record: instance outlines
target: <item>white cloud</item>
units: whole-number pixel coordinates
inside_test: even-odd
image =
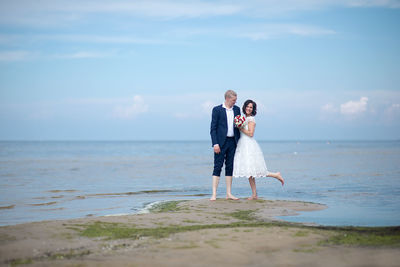
[[[146,99],[151,99],[151,115],[164,116],[166,110],[173,116],[180,119],[201,119],[208,118],[211,113],[214,103],[217,103],[219,99],[223,100],[223,90],[220,94],[216,94],[213,92],[204,92],[188,94],[154,94],[136,95],[133,99],[125,97],[113,98],[70,98],[65,100],[68,105],[74,105],[77,107],[84,107],[99,111],[95,114],[98,115],[103,114],[103,116],[108,118],[110,108],[113,111],[112,116],[115,118],[123,118],[128,119],[149,111],[149,105]]]
[[[393,104],[387,109],[391,111],[396,111],[400,110],[400,104]]]
[[[89,13],[123,13],[141,16],[160,17],[196,17],[205,16],[226,15],[238,12],[240,7],[236,5],[227,4],[223,2],[193,1],[176,1],[166,0],[162,1],[158,0],[137,0],[135,1],[89,1],[68,1],[64,7],[58,7],[58,9],[65,11],[71,11]]]
[[[73,53],[46,55],[46,54],[35,52],[35,53],[27,51],[0,51],[0,61],[7,62],[23,61],[30,60],[34,60],[43,58],[48,59],[74,59],[97,58],[101,58],[113,56],[115,53],[114,51],[108,52],[98,52],[84,51],[80,51]]]
[[[346,122],[342,119],[355,118],[360,114],[367,113],[377,119],[391,116],[396,119],[400,113],[399,107],[400,99],[400,92],[380,90],[368,92],[368,100],[359,96],[366,92],[358,91],[345,91],[333,94],[327,91],[266,90],[262,91],[251,91],[237,89],[238,99],[237,104],[240,108],[246,99],[252,99],[257,102],[258,111],[257,118],[264,119],[290,120],[298,117],[304,116],[311,120],[314,119],[334,121],[340,124]],[[113,110],[113,117],[128,118],[150,111],[149,106],[146,100],[151,100],[151,112],[150,116],[164,116],[166,110],[174,117],[181,119],[210,120],[213,107],[222,103],[224,91],[210,91],[204,90],[197,93],[179,94],[141,94],[134,99],[125,97],[115,98],[94,98],[68,99],[67,104],[96,110],[95,115],[101,117],[107,117]],[[356,101],[344,101],[348,99],[359,99]],[[371,113],[375,108],[376,114]]]
[[[359,101],[349,101],[343,104],[341,104],[340,109],[341,114],[346,115],[357,115],[362,113],[366,111],[367,107],[368,99],[367,97],[361,97]]]
[[[67,104],[80,105],[114,105],[120,104],[120,105],[129,103],[131,102],[131,98],[127,99],[128,98],[70,98],[65,100]]]
[[[188,113],[179,112],[177,112],[172,115],[176,118],[181,119],[187,119],[192,117],[192,115]]]
[[[27,51],[4,51],[0,52],[0,61],[21,61],[26,60],[32,58],[33,54]]]
[[[181,119],[197,119],[206,117],[210,117],[212,112],[213,107],[216,106],[215,101],[208,100],[195,104],[196,105],[191,104],[191,101],[196,98],[192,96],[194,95],[182,95],[178,97],[176,96],[170,96],[167,98],[171,98],[169,102],[172,102],[178,98],[179,98],[178,102],[182,103],[177,105],[178,107],[182,107],[183,105],[187,105],[186,109],[185,107],[185,112],[178,111],[174,113],[174,117]],[[199,94],[195,97],[199,97],[201,98],[208,97],[205,95],[199,95]]]
[[[82,52],[71,53],[73,54],[56,55],[55,58],[76,59],[95,58],[103,58],[107,56],[107,54],[98,53],[94,52],[80,51]]]
[[[349,7],[353,8],[362,7],[400,8],[400,4],[398,0],[283,0],[279,1],[273,0],[249,0],[245,1],[239,0],[228,1],[224,0],[207,1],[197,0],[137,0],[133,1],[119,0],[115,1],[99,0],[95,1],[89,0],[42,0],[38,3],[30,0],[2,0],[0,3],[0,23],[7,24],[15,24],[31,26],[48,27],[52,27],[56,25],[63,25],[67,26],[76,21],[81,21],[93,14],[122,15],[126,15],[134,17],[143,17],[167,19],[182,18],[192,18],[216,16],[241,15],[248,16],[265,17],[274,16],[290,12],[294,12],[333,8],[338,7]]]
[[[353,0],[348,2],[348,6],[357,7],[381,7],[396,8],[400,8],[400,2],[397,0]]]
[[[122,106],[122,105],[115,107],[113,115],[118,118],[126,119],[130,119],[135,117],[140,114],[143,113],[147,112],[149,107],[145,102],[142,96],[138,95],[137,95],[133,97],[133,102],[129,105]]]
[[[127,15],[135,17],[151,17],[167,19],[180,18],[184,17],[189,18],[215,16],[223,16],[238,13],[242,7],[221,1],[213,2],[208,1],[158,0],[113,1],[101,0],[94,1],[86,0],[42,0],[39,4],[30,0],[4,0],[0,2],[0,23],[50,27],[54,25],[68,25],[67,23],[83,20],[88,16],[92,14],[123,15]]]
[[[208,114],[206,115],[211,115],[213,107],[217,105],[212,101],[208,100],[204,102],[201,105],[203,113]]]
[[[329,103],[321,107],[321,109],[323,112],[330,113],[334,113],[338,112],[338,108],[337,108],[332,104]]]
[[[80,34],[82,35],[74,34],[53,34],[51,35],[37,35],[32,37],[33,40],[38,41],[61,41],[65,42],[88,43],[111,44],[157,44],[165,42],[159,39],[141,38],[134,37],[130,35],[129,36],[117,35],[88,35]]]
[[[162,28],[158,32],[154,32],[152,36],[140,37],[143,33],[124,35],[66,34],[32,34],[27,35],[5,34],[0,35],[0,44],[5,43],[15,45],[23,43],[42,43],[63,42],[83,44],[100,44],[121,45],[144,44],[186,44],[185,40],[194,36],[221,36],[233,38],[244,38],[256,41],[277,38],[281,38],[290,35],[294,35],[306,37],[337,34],[335,31],[312,25],[296,24],[245,24],[247,25],[227,26],[216,26],[212,28],[189,28],[183,27],[170,30]],[[107,56],[103,53],[96,53],[84,51],[71,54],[55,55],[56,58],[78,58],[101,57]],[[116,54],[116,50],[114,52],[110,54]]]
[[[256,41],[259,40],[265,40],[279,37],[283,35],[313,36],[324,35],[328,35],[335,34],[335,31],[311,25],[291,24],[266,24],[264,25],[248,25],[242,28],[233,34],[237,37],[242,37],[251,39]]]
[[[400,104],[396,103],[397,104],[393,104],[386,108],[384,111],[385,120],[392,121],[396,119],[396,118],[400,119]]]
[[[252,14],[256,14],[261,15],[271,14],[271,15],[297,11],[319,10],[338,7],[375,7],[398,8],[400,7],[399,0],[280,0],[282,1],[270,0],[259,1],[257,0],[251,0],[244,3],[248,7],[246,11]],[[238,0],[235,3],[239,3],[242,1]]]

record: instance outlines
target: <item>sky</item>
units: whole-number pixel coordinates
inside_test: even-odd
[[[231,89],[237,91],[239,108],[248,99],[254,100],[258,107],[255,136],[256,140],[400,140],[400,0],[249,0],[245,1],[163,0],[130,1],[76,0],[0,0],[0,140],[210,140],[209,132],[212,107],[223,102],[225,90]]]

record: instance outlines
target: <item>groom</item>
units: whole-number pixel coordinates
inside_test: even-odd
[[[209,199],[212,201],[216,200],[217,189],[221,171],[225,159],[225,167],[226,187],[227,193],[225,198],[235,200],[239,199],[232,195],[231,191],[233,167],[234,156],[238,140],[240,137],[240,132],[234,125],[234,117],[240,114],[240,108],[235,105],[237,98],[237,94],[232,90],[228,90],[225,94],[225,102],[221,105],[214,107],[212,111],[212,117],[210,133],[214,150],[214,166],[212,180],[213,180],[212,187],[212,197]]]

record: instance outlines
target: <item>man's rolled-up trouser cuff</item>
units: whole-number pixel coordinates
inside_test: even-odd
[[[222,152],[218,154],[214,153],[214,163],[213,176],[220,176],[223,164],[224,158],[224,154],[223,156]]]

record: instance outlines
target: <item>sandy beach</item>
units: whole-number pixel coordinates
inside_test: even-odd
[[[324,227],[311,224],[295,224],[278,220],[276,216],[293,215],[299,212],[310,212],[327,208],[323,205],[306,202],[260,200],[254,201],[243,200],[233,201],[222,199],[212,202],[207,199],[162,203],[153,207],[150,213],[118,216],[96,217],[59,221],[47,221],[0,227],[0,265],[5,266],[25,265],[30,266],[397,266],[400,261],[400,227],[367,228],[363,227]]]

